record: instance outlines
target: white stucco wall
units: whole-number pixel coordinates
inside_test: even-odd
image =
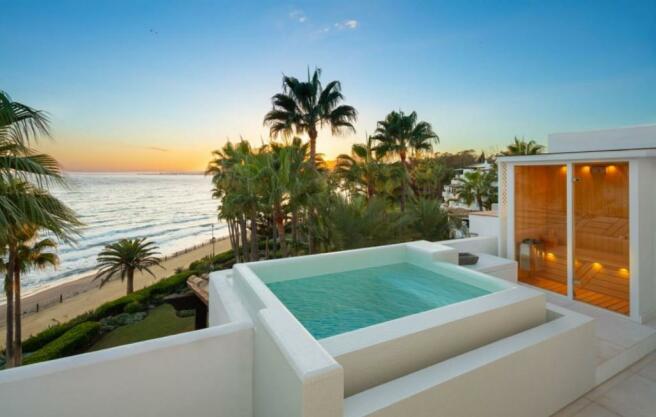
[[[394,320],[321,340],[322,344],[344,369],[344,383],[345,395],[349,396],[487,344],[542,324],[546,318],[545,296],[537,291],[521,287],[515,287],[485,296]]]
[[[638,126],[612,129],[608,129],[593,131],[557,133],[549,135],[548,142],[548,153],[574,152],[631,149],[652,148],[656,148],[656,125],[646,125],[644,126]]]
[[[500,235],[500,223],[497,215],[472,213],[468,215],[469,221],[469,229],[470,233],[480,236],[496,237],[498,239]]]
[[[233,267],[233,277],[234,287],[253,321],[255,329],[254,349],[253,398],[253,412],[255,417],[341,417],[343,404],[343,369],[292,315],[254,273],[246,263]],[[278,268],[279,262],[268,261]]]
[[[632,313],[632,318],[638,321],[643,322],[656,318],[656,159],[643,159],[632,162],[633,166],[630,173],[630,191],[637,197],[630,200],[630,211],[633,218],[630,233],[638,235],[631,239],[632,246],[637,243],[637,248],[631,247],[631,273],[639,276],[639,280],[633,280],[637,283],[631,290],[631,298],[637,298],[638,311]]]
[[[253,331],[250,325],[243,323],[233,323],[187,333],[171,336],[7,370],[0,372],[0,415],[10,417],[33,417],[37,416],[96,417],[135,416],[146,417],[252,417],[252,353]]]
[[[596,353],[592,348],[595,340],[593,319],[550,305],[552,314],[561,316],[540,326],[498,341],[345,399],[345,417],[397,417],[401,416],[424,417],[444,416],[455,417],[548,417],[594,387],[594,376]]]

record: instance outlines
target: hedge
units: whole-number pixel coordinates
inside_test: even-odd
[[[158,296],[171,294],[186,289],[186,280],[202,266],[210,264],[216,269],[230,268],[234,262],[234,256],[232,250],[221,253],[212,258],[208,257],[191,263],[190,268],[161,280],[155,284],[103,304],[94,310],[76,317],[67,322],[55,325],[35,335],[31,336],[23,342],[23,352],[34,352],[45,347],[49,343],[57,339],[76,326],[87,321],[99,321],[104,318],[125,312],[126,308],[134,309],[128,305],[135,304],[147,305]]]
[[[25,358],[23,364],[30,364],[59,358],[76,353],[88,347],[94,342],[100,331],[101,327],[100,323],[92,321],[87,321],[77,325],[66,332],[61,336]]]
[[[77,325],[87,321],[98,321],[107,317],[123,313],[128,305],[134,303],[146,305],[157,296],[173,293],[185,289],[187,278],[193,274],[192,272],[187,270],[164,279],[150,286],[121,297],[103,304],[95,310],[76,317],[67,322],[55,325],[29,338],[23,342],[23,352],[33,352],[44,347]]]
[[[22,347],[24,352],[33,352],[43,347],[52,341],[58,338],[74,327],[89,320],[92,314],[89,312],[76,317],[66,322],[54,325],[39,333],[31,336],[23,342]]]

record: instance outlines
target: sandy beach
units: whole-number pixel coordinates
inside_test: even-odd
[[[51,325],[69,320],[83,313],[91,310],[106,302],[125,295],[125,282],[115,279],[99,289],[99,282],[93,280],[94,275],[90,274],[58,285],[51,286],[24,296],[22,300],[22,305],[24,313],[22,322],[24,339],[45,329]],[[207,243],[197,247],[188,249],[166,257],[162,264],[163,268],[154,268],[155,277],[145,273],[135,273],[135,290],[145,287],[173,274],[176,268],[187,268],[190,263],[203,257],[212,254],[212,243]],[[6,308],[4,302],[0,307],[0,347],[4,347],[5,337],[5,322]],[[230,243],[226,237],[215,242],[215,253],[220,253],[230,249]]]

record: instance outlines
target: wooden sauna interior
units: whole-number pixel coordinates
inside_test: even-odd
[[[574,298],[594,305],[629,315],[629,180],[627,163],[606,163],[602,164],[574,164],[574,271]]]
[[[574,281],[574,299],[624,314],[629,314],[629,250],[628,163],[596,163],[592,164],[575,164],[573,173]],[[542,166],[519,166],[515,168],[515,231],[516,253],[520,263],[519,281],[567,296],[567,167],[563,165],[546,165]],[[533,259],[528,263],[519,258],[528,252]],[[528,251],[520,245],[528,243],[532,249]]]
[[[549,165],[547,166],[519,166],[515,168],[515,232],[516,252],[520,265],[518,279],[523,282],[567,296],[567,192],[566,188],[567,168],[563,165]],[[538,251],[533,251],[532,256],[537,258],[530,268],[524,267],[520,258],[521,246],[525,240],[538,242]]]

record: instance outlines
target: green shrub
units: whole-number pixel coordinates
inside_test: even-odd
[[[93,320],[99,320],[106,317],[122,313],[126,307],[128,305],[132,303],[147,304],[151,297],[151,288],[154,286],[150,286],[142,289],[103,304],[94,311],[91,315]]]
[[[99,322],[88,321],[79,324],[69,330],[59,337],[33,353],[24,359],[24,364],[30,364],[59,358],[79,352],[87,348],[94,342],[100,331],[101,326]]]
[[[72,319],[67,322],[62,323],[52,326],[37,334],[31,336],[23,342],[23,352],[33,352],[45,346],[45,345],[58,338],[71,329],[79,324],[89,320],[92,313],[86,313]]]
[[[128,305],[132,303],[140,304],[146,306],[162,296],[182,291],[186,288],[186,282],[188,277],[195,273],[190,270],[184,270],[147,287],[103,304],[93,311],[74,318],[67,322],[55,325],[27,339],[23,344],[23,348],[25,352],[34,352],[44,347],[77,325],[87,321],[99,321],[108,317],[118,315],[124,312]],[[232,258],[232,251],[216,255],[215,259],[228,259]]]
[[[132,314],[137,312],[144,311],[147,307],[143,304],[136,301],[133,301],[125,306],[124,310],[124,313]]]

